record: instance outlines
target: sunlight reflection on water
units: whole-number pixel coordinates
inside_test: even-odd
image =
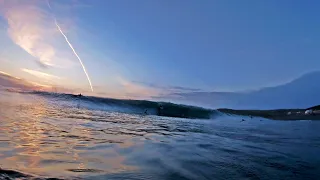
[[[320,158],[318,154],[320,146],[319,122],[309,121],[284,122],[254,119],[241,122],[237,118],[229,119],[223,117],[212,120],[196,120],[136,115],[106,111],[77,108],[76,103],[62,102],[39,96],[4,92],[0,92],[0,163],[1,168],[14,170],[39,176],[67,178],[74,177],[109,179],[225,179],[268,179],[283,178],[298,179],[305,178],[314,179],[319,174]]]
[[[75,114],[70,114],[65,118],[66,113],[53,112],[56,110],[48,104],[45,99],[38,97],[32,97],[17,95],[6,99],[2,99],[0,113],[2,114],[0,130],[1,137],[0,141],[1,163],[4,167],[8,167],[20,170],[24,172],[33,173],[43,175],[54,174],[58,174],[62,176],[70,175],[70,172],[108,172],[112,173],[136,169],[136,167],[123,164],[125,157],[121,155],[111,148],[105,149],[101,147],[105,146],[113,146],[113,144],[121,144],[122,147],[128,148],[135,144],[128,139],[124,139],[119,136],[110,134],[107,135],[101,131],[100,132],[85,126],[83,119],[74,120],[75,118],[69,119],[73,115],[76,117],[81,113],[85,118],[85,113],[80,110]],[[53,117],[58,119],[47,119]],[[108,157],[107,159],[100,157]],[[19,102],[19,104],[14,103]]]

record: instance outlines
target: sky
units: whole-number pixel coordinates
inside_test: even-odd
[[[241,1],[233,0],[136,0],[52,0],[48,1],[44,0],[0,0],[0,75],[22,79],[22,83],[33,84],[35,89],[76,93],[107,97],[142,99],[168,95],[178,92],[232,92],[252,90],[286,83],[308,72],[320,70],[319,52],[320,44],[320,1],[312,0],[306,2],[298,0],[270,0],[266,1],[246,0]],[[76,54],[80,57],[92,84],[93,93],[86,75]],[[65,35],[76,53],[75,54],[63,35]]]

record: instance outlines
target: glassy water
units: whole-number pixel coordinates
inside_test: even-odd
[[[256,118],[241,121],[242,117],[219,116],[214,119],[206,120],[171,118],[122,113],[98,108],[91,108],[90,104],[84,104],[80,101],[55,99],[41,96],[4,92],[0,92],[0,168],[0,178],[37,178],[88,179],[166,179],[170,180],[189,179],[203,180],[208,179],[318,179],[320,175],[320,121],[274,121]]]

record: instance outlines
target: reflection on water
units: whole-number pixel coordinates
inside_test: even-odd
[[[67,178],[76,177],[102,179],[222,179],[316,179],[320,172],[320,158],[318,154],[320,149],[320,122],[308,121],[283,122],[253,119],[242,122],[238,119],[227,119],[223,117],[212,120],[193,120],[166,118],[161,118],[153,116],[143,116],[81,108],[77,108],[78,102],[64,102],[33,95],[28,95],[0,92],[0,166],[4,169],[9,169],[39,176]],[[0,177],[6,172],[1,171]]]
[[[86,110],[76,109],[72,109],[69,113],[64,111],[60,112],[55,109],[55,105],[49,104],[45,99],[38,97],[23,96],[18,94],[9,98],[2,97],[0,105],[1,122],[0,123],[0,149],[1,167],[5,167],[39,175],[69,176],[75,172],[78,173],[94,172],[113,173],[137,169],[135,166],[124,165],[125,157],[118,153],[112,146],[120,144],[119,148],[129,148],[135,145],[130,139],[115,135],[107,134],[102,131],[98,131],[90,126],[90,122],[82,119],[75,119],[74,117],[81,116],[85,117],[88,116]]]

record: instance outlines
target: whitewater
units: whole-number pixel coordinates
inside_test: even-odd
[[[63,179],[143,179],[189,180],[230,179],[318,179],[320,172],[320,121],[275,121],[256,117],[252,118],[226,115],[217,111],[198,107],[180,105],[169,103],[132,100],[121,100],[93,97],[80,97],[69,94],[63,94],[40,92],[14,92],[0,91],[0,179],[48,179],[52,178]]]

